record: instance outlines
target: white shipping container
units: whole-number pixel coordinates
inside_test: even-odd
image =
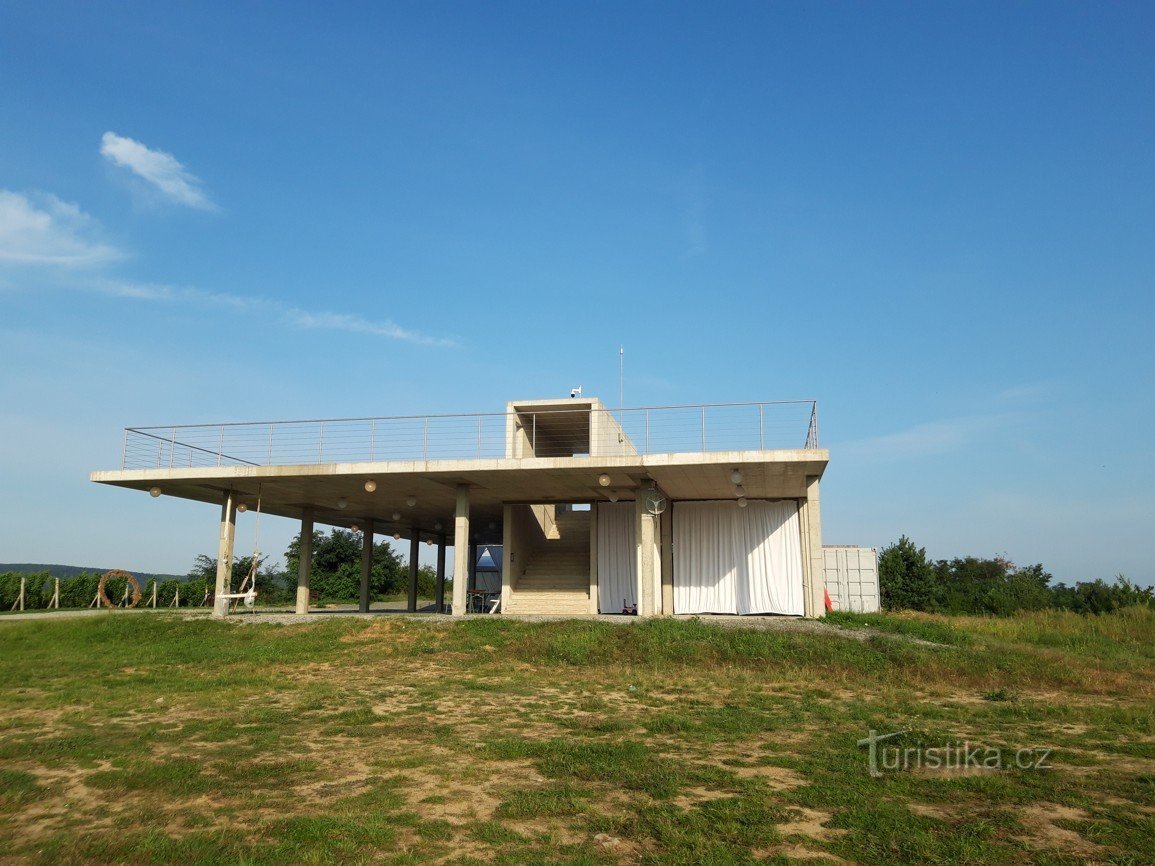
[[[824,549],[824,573],[827,590],[834,610],[868,613],[879,612],[880,606],[877,560],[877,549],[865,547],[826,545]]]

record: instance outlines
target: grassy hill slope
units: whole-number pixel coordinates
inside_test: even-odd
[[[1050,864],[1151,862],[1155,836],[1155,611],[1134,609],[1098,618],[1048,612],[1004,620],[877,616],[801,631],[725,628],[696,620],[518,622],[490,616],[460,621],[381,616],[262,626],[260,616],[221,622],[162,613],[114,612],[86,618],[0,622],[0,848],[15,862],[284,863],[288,862],[705,863],[785,862]],[[886,766],[872,777],[862,740],[872,732],[901,735],[885,742],[910,756],[952,744],[1000,750],[1005,766]]]

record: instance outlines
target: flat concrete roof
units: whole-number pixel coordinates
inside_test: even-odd
[[[259,489],[262,513],[300,519],[304,508],[312,507],[315,522],[348,528],[372,518],[376,532],[408,534],[415,526],[424,538],[441,531],[452,536],[457,484],[471,487],[471,519],[481,543],[500,543],[500,537],[488,525],[500,526],[504,503],[596,502],[610,499],[633,500],[639,487],[648,487],[651,478],[673,500],[734,499],[731,470],[740,469],[747,499],[803,498],[808,476],[822,476],[830,457],[826,449],[800,449],[608,456],[541,457],[506,459],[404,461],[114,470],[95,471],[89,476],[95,482],[142,491],[158,486],[164,495],[220,505],[227,490],[238,491],[240,501],[255,509]],[[375,492],[367,493],[363,484],[371,478],[377,484]],[[602,488],[597,480],[603,474],[610,476],[611,485]],[[412,496],[418,501],[411,508],[405,501]],[[344,510],[338,506],[339,498],[348,501]]]

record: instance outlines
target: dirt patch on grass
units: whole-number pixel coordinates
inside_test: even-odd
[[[914,814],[920,816],[942,821],[953,821],[958,811],[939,804],[930,804],[918,802],[908,802],[907,807]]]
[[[717,762],[712,764],[730,772],[741,779],[757,779],[766,784],[769,789],[776,792],[789,790],[807,784],[807,780],[794,770],[772,765],[732,765],[721,762]]]
[[[1048,848],[1079,856],[1102,856],[1107,851],[1104,847],[1089,841],[1074,831],[1057,825],[1056,821],[1087,821],[1090,817],[1084,810],[1051,803],[1037,803],[1020,808],[1016,815],[1026,831],[1018,839],[1032,848]]]

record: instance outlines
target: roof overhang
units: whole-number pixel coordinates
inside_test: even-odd
[[[595,502],[611,499],[634,500],[637,490],[655,482],[671,500],[733,499],[735,495],[731,472],[740,469],[747,499],[805,498],[808,478],[822,475],[830,457],[825,449],[807,449],[586,457],[427,461],[401,461],[264,466],[227,466],[96,471],[91,474],[91,481],[143,491],[158,487],[163,495],[221,505],[230,489],[250,508],[256,508],[259,495],[262,513],[298,519],[310,508],[316,522],[347,528],[373,519],[376,532],[452,533],[458,484],[469,486],[471,518],[479,529],[479,540],[500,543],[500,538],[485,533],[500,525],[505,503]],[[371,479],[377,484],[374,493],[365,491],[365,482]],[[610,476],[609,486],[598,484],[602,474]],[[416,498],[415,506],[407,506],[409,496]]]

